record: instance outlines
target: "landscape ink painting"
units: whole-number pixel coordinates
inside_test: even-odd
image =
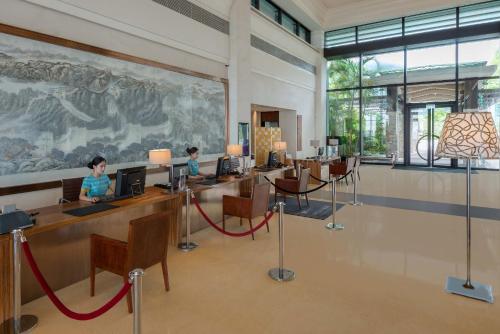
[[[187,146],[198,146],[202,154],[216,154],[225,152],[226,119],[224,83],[149,66],[8,34],[0,33],[0,176],[81,168],[96,155],[104,155],[109,165],[131,162],[147,162],[148,150],[156,148],[172,148],[174,157],[182,157]]]

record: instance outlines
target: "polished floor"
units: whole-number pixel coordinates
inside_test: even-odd
[[[325,221],[285,215],[285,266],[296,271],[296,280],[286,283],[273,282],[267,275],[267,270],[277,265],[278,257],[276,216],[272,219],[271,232],[259,231],[254,242],[250,237],[239,239],[222,236],[212,229],[206,229],[192,235],[201,247],[188,254],[171,249],[168,257],[172,291],[164,293],[160,266],[148,269],[144,280],[143,333],[229,333],[381,333],[385,334],[418,333],[500,333],[500,296],[494,305],[444,293],[444,283],[448,275],[463,277],[465,273],[465,219],[453,214],[430,212],[416,208],[401,209],[379,205],[364,205],[360,207],[345,205],[337,214],[337,220],[345,225],[345,231],[332,232],[324,228]],[[432,173],[398,170],[377,166],[362,166],[360,194],[444,203],[465,204],[465,175],[456,173]],[[36,314],[41,321],[34,333],[132,333],[132,316],[127,313],[124,301],[102,317],[92,321],[78,322],[65,318],[44,297],[23,306],[23,312]],[[472,249],[473,279],[493,286],[495,293],[500,293],[500,216],[496,219],[474,218]],[[87,280],[58,291],[62,300],[76,311],[90,311],[108,300],[121,285],[121,279],[109,273],[102,273],[97,276],[96,297],[89,298]],[[474,205],[500,209],[500,172],[481,172],[472,176]],[[351,193],[352,187],[341,185],[338,192]],[[327,190],[313,197],[326,199],[330,195]],[[241,229],[236,219],[229,224],[235,230]]]

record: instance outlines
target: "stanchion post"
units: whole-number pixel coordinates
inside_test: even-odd
[[[32,330],[38,323],[38,318],[33,315],[21,315],[21,243],[26,240],[21,229],[16,229],[11,232],[13,241],[12,245],[13,267],[13,317],[7,320],[0,325],[0,334],[12,333],[17,334],[26,333]]]
[[[359,164],[355,163],[356,165],[356,166],[352,171],[354,178],[353,197],[353,201],[349,202],[351,203],[348,203],[354,206],[359,206],[363,205],[363,203],[358,201],[357,198],[357,186],[358,182],[357,173],[358,175]]]
[[[133,286],[133,334],[140,334],[142,329],[141,318],[142,296],[142,279],[144,275],[144,269],[135,269],[129,273],[129,277],[132,282]]]
[[[280,282],[285,281],[292,281],[295,277],[295,273],[291,270],[284,268],[284,227],[283,223],[284,209],[284,203],[280,201],[278,204],[279,212],[279,224],[278,228],[279,234],[279,268],[274,268],[269,270],[268,274],[272,279]]]
[[[332,213],[332,222],[325,225],[326,228],[330,230],[343,230],[345,225],[341,224],[337,224],[336,221],[336,181],[335,174],[331,180],[331,193]]]
[[[192,190],[188,187],[187,189],[186,187],[186,241],[184,242],[179,243],[178,248],[185,252],[188,252],[194,250],[197,246],[198,248],[198,244],[194,242],[191,242],[190,237],[191,237],[190,214],[190,206]]]

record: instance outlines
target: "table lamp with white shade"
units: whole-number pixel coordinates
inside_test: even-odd
[[[287,142],[283,141],[277,141],[273,143],[273,149],[278,152],[284,152],[284,156],[283,163],[285,163],[286,159]]]
[[[468,297],[493,303],[493,292],[491,286],[471,281],[471,177],[471,159],[499,159],[499,151],[497,131],[492,116],[490,112],[460,112],[458,113],[451,113],[446,116],[436,152],[436,156],[457,159],[464,159],[466,162],[466,204],[467,244],[467,276],[466,280],[454,277],[448,277],[446,288],[448,292]]]
[[[149,151],[149,162],[152,164],[163,166],[169,166],[170,168],[170,178],[169,183],[170,181],[171,192],[175,191],[174,190],[173,183],[172,181],[174,173],[173,169],[172,158],[171,150],[169,149],[154,149]]]

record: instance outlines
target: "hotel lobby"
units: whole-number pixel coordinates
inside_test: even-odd
[[[331,333],[495,333],[500,331],[498,296],[500,285],[500,1],[474,1],[214,0],[83,1],[79,0],[1,0],[0,27],[0,334],[15,333]]]

